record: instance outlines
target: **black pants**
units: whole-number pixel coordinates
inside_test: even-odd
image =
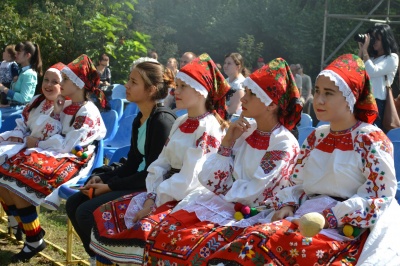
[[[122,196],[130,194],[135,191],[111,191],[90,200],[87,196],[80,192],[78,192],[73,195],[69,197],[66,203],[66,212],[82,242],[86,251],[92,258],[96,254],[89,248],[91,232],[93,226],[95,221],[94,219],[93,212],[100,206],[108,202],[116,199]]]

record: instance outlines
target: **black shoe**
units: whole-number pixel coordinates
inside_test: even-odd
[[[43,240],[43,243],[37,247],[35,248],[32,247],[25,243],[24,246],[20,252],[11,257],[11,262],[14,263],[23,262],[27,262],[33,257],[40,252],[45,249],[46,245],[46,244]],[[24,249],[26,247],[31,251],[29,252],[25,252]]]

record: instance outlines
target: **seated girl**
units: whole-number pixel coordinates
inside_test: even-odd
[[[181,204],[182,209],[167,215],[163,222],[155,227],[147,240],[144,264],[151,265],[156,263],[184,265],[193,265],[201,261],[227,243],[234,240],[246,227],[254,224],[274,210],[276,194],[282,189],[290,185],[289,177],[299,152],[298,142],[290,131],[296,126],[300,119],[302,107],[300,100],[300,94],[296,86],[287,63],[279,57],[244,79],[245,94],[241,99],[242,112],[240,118],[231,125],[219,148],[218,153],[212,155],[208,158],[199,175],[199,180],[208,190],[198,197],[188,200],[184,199],[185,205]],[[247,121],[244,117],[254,119]]]
[[[127,100],[136,103],[140,111],[134,121],[132,127],[132,133],[130,150],[126,162],[111,171],[106,171],[102,170],[104,167],[94,170],[95,174],[88,181],[87,186],[82,188],[82,193],[76,193],[68,198],[66,205],[67,214],[71,221],[83,244],[86,251],[94,261],[95,254],[89,247],[91,230],[95,221],[94,220],[93,212],[100,206],[108,202],[137,191],[146,191],[145,181],[148,167],[153,161],[157,159],[163,148],[176,117],[169,108],[165,108],[159,101],[163,99],[166,95],[169,87],[175,87],[174,77],[170,71],[166,71],[162,65],[153,59],[150,61],[144,61],[140,58],[141,63],[135,64],[130,74],[127,84],[125,84],[126,90]],[[90,186],[93,192],[90,199],[87,188]]]
[[[45,140],[31,137],[26,141],[29,149],[25,149],[7,160],[0,168],[0,194],[7,206],[16,205],[15,218],[21,221],[26,237],[25,245],[20,252],[11,258],[12,263],[27,261],[36,254],[44,249],[46,245],[43,239],[45,232],[40,226],[36,207],[45,202],[51,206],[52,202],[47,200],[47,196],[62,184],[73,178],[90,159],[94,150],[93,141],[102,139],[105,135],[106,130],[97,107],[86,99],[86,92],[98,92],[97,87],[99,80],[95,67],[87,55],[82,55],[62,69],[61,95],[72,100],[66,101],[59,98],[55,103],[53,112],[47,119],[53,123],[58,123],[62,129],[60,133],[56,134]],[[83,148],[83,152],[75,155],[71,151],[78,145]]]
[[[13,156],[28,145],[28,149],[34,147],[35,142],[32,141],[33,138],[38,138],[44,140],[48,139],[52,135],[57,134],[61,132],[61,126],[56,121],[49,121],[48,116],[53,110],[53,105],[57,98],[60,94],[61,88],[60,84],[62,79],[60,70],[65,66],[61,63],[51,66],[46,72],[42,84],[42,94],[35,96],[32,100],[24,109],[22,113],[22,118],[16,120],[17,127],[13,130],[4,132],[0,134],[0,164],[2,164],[9,158]],[[22,240],[22,228],[18,227],[18,223],[15,219],[14,215],[16,209],[15,205],[8,206],[1,201],[3,208],[8,216],[9,226],[17,240]]]
[[[122,263],[133,263],[140,264],[143,260],[143,252],[147,237],[151,231],[178,202],[189,195],[194,195],[197,190],[206,189],[198,182],[198,175],[208,157],[217,151],[221,141],[226,123],[222,118],[226,116],[225,105],[225,95],[230,88],[212,60],[207,54],[203,54],[181,69],[176,77],[177,87],[175,93],[177,108],[188,109],[188,114],[178,118],[172,127],[171,132],[159,157],[149,166],[146,181],[147,193],[134,194],[116,200],[100,207],[94,213],[96,222],[92,234],[90,246],[92,250],[104,257],[98,257],[98,263],[111,264],[111,261]]]
[[[250,227],[238,238],[209,257],[207,261],[209,265],[256,265],[260,264],[292,265],[399,265],[399,251],[396,244],[400,236],[400,232],[398,224],[400,209],[394,198],[396,187],[393,158],[393,147],[390,141],[382,131],[372,124],[378,114],[376,103],[372,94],[370,82],[363,62],[358,56],[347,54],[339,57],[320,73],[316,81],[313,106],[319,120],[329,121],[330,125],[319,126],[303,143],[292,177],[295,185],[281,190],[276,197],[279,202],[278,210],[273,214],[272,221]],[[306,235],[303,230],[299,231],[297,218],[315,211],[321,218],[323,230],[314,236]]]

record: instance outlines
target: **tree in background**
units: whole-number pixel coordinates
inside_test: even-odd
[[[150,44],[150,36],[137,31],[131,23],[134,7],[132,1],[116,0],[99,1],[95,0],[67,0],[63,1],[51,0],[37,0],[33,1],[17,0],[1,0],[0,5],[2,12],[2,17],[0,21],[0,44],[3,48],[6,44],[15,44],[21,41],[29,40],[40,45],[44,69],[59,61],[66,63],[71,61],[80,54],[87,53],[95,62],[100,54],[105,52],[113,58],[110,63],[113,71],[113,82],[122,83],[126,80],[129,73],[129,67],[133,60],[145,55]]]

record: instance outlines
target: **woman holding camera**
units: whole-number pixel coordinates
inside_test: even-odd
[[[373,90],[373,94],[376,99],[378,107],[379,115],[375,122],[378,127],[385,131],[382,124],[385,110],[385,105],[387,93],[386,86],[390,86],[393,82],[398,66],[398,45],[395,39],[392,31],[389,25],[383,24],[376,25],[367,31],[367,34],[364,35],[365,39],[363,43],[359,41],[359,56],[363,59],[367,73],[369,74]]]

